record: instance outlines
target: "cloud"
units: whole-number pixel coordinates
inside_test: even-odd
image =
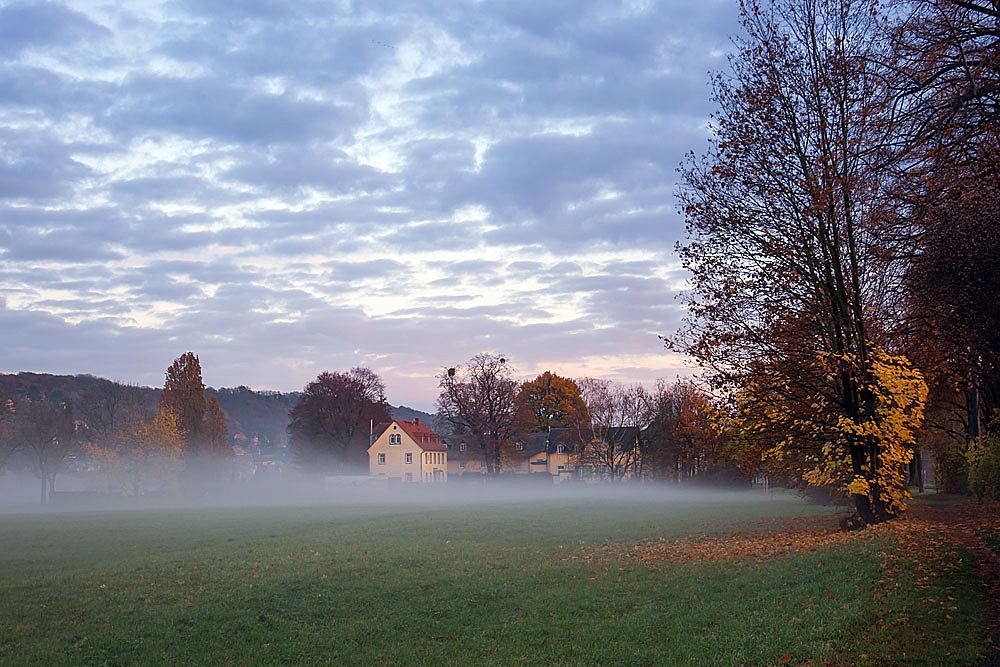
[[[13,3],[0,8],[0,55],[10,57],[26,49],[38,49],[73,45],[86,41],[92,45],[113,36],[108,29],[90,20],[85,14],[72,10],[61,4],[53,2],[34,2],[32,3]]]
[[[357,3],[172,0],[157,7],[14,2],[0,7],[0,277],[0,341],[21,370],[90,373],[159,384],[166,364],[185,350],[197,351],[210,384],[299,389],[319,372],[366,364],[384,374],[393,400],[428,408],[436,395],[435,373],[483,351],[504,351],[526,375],[541,369],[645,381],[676,371],[679,361],[664,353],[655,333],[667,333],[683,315],[673,296],[683,280],[671,251],[683,231],[672,194],[683,153],[700,149],[710,106],[705,82],[736,23],[733,3],[481,2]]]

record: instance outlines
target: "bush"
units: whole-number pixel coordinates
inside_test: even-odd
[[[967,492],[968,457],[961,444],[949,438],[936,443],[933,449],[935,461],[935,483],[938,490],[947,493],[959,494]]]
[[[981,501],[985,499],[995,500],[1000,499],[1000,430],[991,428],[991,433],[970,444],[968,452],[968,476],[970,491]]]

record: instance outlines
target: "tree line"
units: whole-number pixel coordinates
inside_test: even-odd
[[[998,3],[955,0],[880,2],[873,0],[776,0],[741,5],[742,28],[727,69],[712,78],[715,105],[709,149],[685,161],[678,192],[688,233],[677,249],[693,278],[685,327],[667,343],[699,361],[716,395],[725,398],[737,455],[758,470],[800,486],[821,487],[851,499],[865,524],[896,516],[906,505],[908,476],[922,441],[934,445],[941,485],[952,491],[972,487],[983,495],[1000,495],[1000,341],[1000,228],[997,204],[1000,200],[1000,39]]]
[[[153,490],[160,491],[175,490],[182,482],[192,485],[220,477],[234,454],[228,442],[227,418],[215,395],[206,395],[198,357],[189,351],[177,358],[166,370],[164,387],[154,402],[147,388],[87,377],[86,387],[76,398],[61,389],[46,393],[33,384],[24,395],[12,394],[4,399],[0,411],[0,468],[15,452],[25,455],[40,481],[40,499],[43,504],[50,501],[57,474],[64,471],[68,460],[75,456],[85,455],[105,479],[108,491],[138,495]]]
[[[560,439],[580,464],[607,479],[653,479],[679,481],[731,467],[714,401],[692,383],[680,381],[670,384],[662,381],[653,389],[590,378],[575,380],[547,371],[528,381],[516,381],[511,363],[502,354],[478,354],[461,367],[445,369],[438,375],[437,428],[451,440],[471,446],[490,476],[510,471],[520,441],[532,435],[560,430],[568,434]],[[290,443],[299,467],[309,470],[368,470],[367,450],[372,438],[392,419],[381,379],[368,368],[355,368],[345,372],[324,372],[305,387],[290,415]]]

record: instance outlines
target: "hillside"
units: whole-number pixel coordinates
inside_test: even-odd
[[[244,433],[248,438],[257,436],[262,443],[276,446],[287,441],[286,427],[288,422],[288,414],[298,399],[298,392],[256,391],[243,386],[232,388],[206,388],[206,393],[217,397],[220,405],[226,414],[230,434]],[[0,398],[15,397],[38,399],[46,398],[57,401],[78,402],[85,393],[101,383],[110,381],[90,375],[57,375],[41,373],[23,372],[15,374],[0,374]],[[411,420],[415,417],[432,426],[436,424],[436,417],[428,413],[404,406],[390,406],[394,418]],[[152,387],[140,387],[139,390],[145,394],[149,405],[155,405],[161,389]]]

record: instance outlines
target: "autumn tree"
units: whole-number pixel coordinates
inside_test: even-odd
[[[290,420],[288,427],[292,448],[299,466],[305,469],[345,472],[352,467],[363,467],[372,426],[390,421],[391,417],[382,380],[368,368],[356,367],[345,373],[324,372],[306,386],[289,414]]]
[[[518,383],[511,377],[512,371],[505,357],[493,354],[478,354],[467,362],[464,367],[446,369],[438,376],[440,392],[437,402],[438,416],[450,424],[457,434],[470,434],[474,440],[479,443],[488,474],[496,475],[501,472],[503,447],[517,434],[514,421],[516,400],[519,389]]]
[[[877,375],[887,365],[909,374],[909,362],[882,350],[890,345],[898,279],[913,248],[909,224],[900,217],[885,194],[896,129],[890,90],[881,64],[890,61],[887,21],[874,0],[775,0],[765,6],[744,5],[741,10],[745,35],[737,40],[729,71],[714,78],[714,97],[719,110],[713,120],[714,138],[705,157],[687,162],[680,194],[689,239],[679,247],[682,260],[693,276],[693,289],[687,293],[689,319],[675,341],[706,368],[717,387],[743,392],[754,401],[754,413],[793,424],[795,416],[817,414],[811,432],[799,427],[776,444],[791,452],[812,451],[828,480],[835,477],[851,495],[859,513],[868,524],[883,520],[901,509],[904,492],[886,468],[906,464],[913,447],[896,448],[909,429],[887,435],[880,423],[880,392],[901,388]],[[840,466],[835,476],[826,465]]]
[[[586,426],[589,420],[586,404],[583,400],[580,388],[574,380],[565,378],[550,372],[546,371],[534,379],[523,383],[515,399],[515,423],[518,429],[526,433],[542,432],[554,428],[578,428]]]
[[[206,400],[199,358],[190,351],[175,360],[167,370],[164,387],[159,400],[159,414],[171,414],[181,435],[186,473],[190,476],[217,476],[224,465],[231,460],[233,453],[227,442],[226,420],[216,398]]]
[[[953,378],[955,388],[970,392],[966,406],[969,416],[970,435],[976,436],[980,412],[986,416],[985,423],[1000,409],[1000,305],[1000,197],[1000,180],[981,176],[978,188],[968,191],[957,191],[930,209],[924,217],[920,250],[915,257],[905,279],[920,348],[934,352],[933,358],[940,363],[939,369]]]
[[[191,352],[186,352],[172,362],[165,374],[165,383],[159,401],[160,409],[168,411],[175,415],[177,424],[185,443],[185,457],[192,456],[196,457],[201,444],[200,440],[203,430],[207,405],[199,358]]]
[[[148,418],[142,410],[134,409],[120,415],[112,432],[101,439],[90,439],[83,448],[101,467],[107,476],[110,489],[119,486],[129,495],[138,496],[154,487],[162,489],[172,486],[182,466],[182,437],[175,415],[166,408],[159,410],[153,419]]]
[[[911,348],[919,355],[919,363],[933,383],[943,383],[961,391],[962,405],[953,407],[948,392],[933,391],[935,398],[946,397],[932,407],[944,425],[951,421],[948,408],[964,413],[966,444],[978,436],[980,422],[988,423],[998,404],[1000,384],[996,338],[998,276],[997,269],[998,234],[997,210],[1000,188],[1000,36],[998,3],[955,0],[918,0],[896,34],[894,80],[906,122],[899,145],[906,177],[909,214],[920,242],[917,255],[906,277]]]
[[[78,444],[74,438],[75,427],[71,407],[66,403],[56,405],[44,400],[27,400],[15,406],[14,434],[21,447],[28,453],[33,466],[41,482],[41,504],[49,503],[55,487],[55,478],[62,469],[68,456],[78,449]]]
[[[995,175],[1000,165],[1000,31],[998,25],[1000,6],[993,0],[916,0],[896,32],[893,44],[891,80],[898,94],[897,106],[904,121],[898,142],[906,158],[909,180],[934,202],[941,191],[940,185],[955,178],[972,179],[963,189],[972,190],[979,175]]]
[[[18,446],[15,430],[15,403],[13,399],[0,393],[0,471],[3,470],[10,455],[14,453]]]
[[[676,481],[697,477],[736,466],[727,445],[725,413],[711,396],[689,381],[679,380],[669,385],[660,380],[653,391],[646,394],[648,422],[643,439],[643,454],[642,469],[651,477]]]
[[[155,408],[146,397],[145,392],[139,387],[98,378],[81,396],[74,406],[76,415],[83,425],[83,437],[93,443],[109,443],[121,431],[125,423],[134,419],[138,415],[152,414]]]

